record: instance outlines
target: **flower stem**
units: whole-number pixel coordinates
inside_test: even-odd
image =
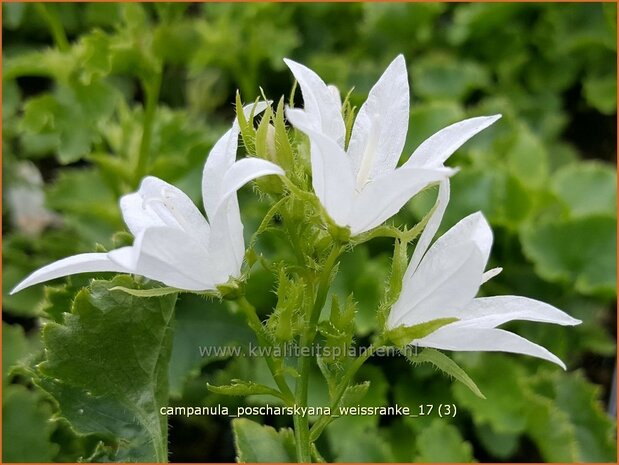
[[[47,6],[41,3],[35,3],[38,12],[47,24],[56,46],[61,52],[67,52],[70,47],[63,25],[55,12],[48,9]]]
[[[338,386],[330,406],[330,413],[335,414],[341,399],[355,374],[374,352],[377,348],[373,345],[372,345],[366,349],[364,353],[353,362],[349,367]],[[324,429],[332,420],[332,415],[322,415],[319,419],[313,426],[310,431],[309,439],[312,443],[317,440]]]
[[[295,390],[295,403],[300,407],[307,407],[308,386],[311,361],[313,357],[310,351],[303,348],[310,347],[314,340],[316,335],[317,324],[328,293],[332,272],[342,251],[342,246],[336,242],[333,246],[320,275],[315,299],[309,315],[307,328],[301,336],[300,344],[303,352],[299,360],[298,370],[299,374]],[[309,424],[307,416],[295,415],[294,420],[297,456],[298,461],[304,463],[311,462],[311,444],[309,432]]]
[[[134,175],[134,182],[136,188],[142,178],[147,174],[149,157],[151,149],[151,144],[154,121],[161,86],[162,76],[161,66],[156,74],[152,75],[152,80],[147,81],[143,79],[141,82],[145,97],[145,103],[143,119],[143,130]]]
[[[261,346],[266,347],[271,346],[268,336],[257,314],[254,306],[243,296],[237,300],[238,305],[244,313],[248,321],[248,324],[255,334]],[[292,404],[294,398],[293,394],[288,385],[278,366],[278,361],[273,358],[270,354],[266,354],[265,359],[268,367],[281,393],[287,404]]]

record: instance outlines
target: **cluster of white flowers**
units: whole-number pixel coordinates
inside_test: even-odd
[[[375,84],[357,115],[347,144],[340,94],[311,70],[296,62],[285,60],[300,86],[304,101],[304,109],[287,108],[286,115],[290,123],[308,136],[310,142],[313,189],[328,215],[339,226],[349,228],[353,237],[379,226],[396,213],[414,196],[431,184],[439,183],[439,195],[436,208],[419,239],[403,279],[402,290],[387,319],[387,330],[415,325],[441,318],[451,318],[455,320],[424,337],[410,342],[419,346],[462,351],[501,351],[533,355],[566,367],[557,357],[544,348],[497,326],[512,320],[524,320],[570,325],[581,323],[558,309],[536,300],[514,296],[475,298],[482,284],[500,272],[499,267],[485,272],[492,244],[492,232],[481,211],[463,219],[430,246],[440,224],[449,199],[449,177],[457,172],[443,164],[466,141],[499,119],[500,115],[471,118],[449,126],[424,141],[401,167],[397,168],[408,130],[409,106],[408,76],[404,57],[398,56]],[[120,202],[124,219],[135,240],[133,245],[108,252],[81,254],[55,262],[36,271],[19,284],[13,292],[44,281],[76,273],[109,271],[138,274],[180,289],[195,291],[213,290],[231,278],[239,278],[245,247],[236,191],[249,181],[265,175],[285,175],[283,170],[273,163],[257,158],[246,158],[236,161],[239,127],[235,124],[214,146],[205,163],[202,183],[203,201],[208,221],[182,191],[155,177],[145,177],[138,192],[124,196]],[[267,103],[259,103],[254,112],[263,111]],[[252,107],[243,109],[249,115]]]

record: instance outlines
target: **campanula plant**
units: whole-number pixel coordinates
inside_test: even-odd
[[[201,189],[206,218],[182,190],[153,176],[144,177],[137,191],[121,197],[120,207],[127,228],[134,237],[134,244],[107,252],[87,253],[65,258],[37,270],[15,287],[14,292],[48,280],[79,273],[110,272],[142,276],[138,282],[116,277],[110,285],[93,284],[99,299],[128,294],[131,299],[162,299],[181,292],[220,297],[234,303],[262,348],[274,385],[268,386],[251,379],[232,380],[231,384],[208,386],[220,395],[268,395],[292,409],[294,461],[307,462],[322,460],[316,441],[337,416],[337,409],[362,399],[370,385],[353,383],[358,370],[377,351],[390,346],[405,352],[407,346],[454,351],[499,351],[536,356],[566,368],[562,361],[541,346],[497,327],[515,319],[575,326],[581,322],[553,306],[529,298],[512,296],[476,297],[481,285],[501,270],[486,270],[492,247],[492,231],[481,212],[466,216],[431,245],[449,201],[449,178],[457,175],[457,169],[443,166],[449,157],[469,139],[498,120],[500,115],[471,118],[445,128],[423,142],[398,168],[408,129],[409,101],[408,75],[403,55],[398,55],[386,69],[355,116],[344,119],[340,96],[310,69],[289,59],[284,60],[300,85],[304,102],[302,109],[264,101],[242,108],[237,97],[237,121],[215,144],[205,161]],[[385,236],[395,241],[390,284],[374,317],[381,323],[371,346],[361,353],[331,356],[316,354],[309,350],[317,344],[331,349],[352,343],[354,336],[354,295],[344,305],[333,299],[327,316],[327,301],[343,255],[357,244]],[[246,250],[237,190],[254,179],[256,188],[271,205]],[[277,304],[263,320],[244,288],[257,265],[270,269],[277,279]],[[385,223],[415,195],[439,185],[437,203],[421,222],[398,229]],[[312,422],[308,413],[309,392],[316,380],[310,376],[317,365],[329,390],[329,409]],[[280,232],[286,239],[291,253],[288,259],[274,260],[256,250],[256,241],[269,232]],[[445,355],[421,355],[483,397],[473,380]],[[290,343],[303,350],[291,358],[277,350]],[[236,437],[240,460],[251,457],[242,438]],[[236,160],[240,135],[249,156]],[[158,436],[155,459],[161,460],[165,441]],[[409,263],[407,246],[417,240]],[[258,178],[276,174],[271,183]],[[54,395],[54,389],[42,381],[41,385]],[[284,128],[284,111],[291,128]],[[52,356],[43,366],[54,367]],[[64,383],[61,374],[54,382]]]

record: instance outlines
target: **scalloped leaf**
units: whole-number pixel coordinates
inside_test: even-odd
[[[176,297],[172,295],[147,300],[111,290],[115,286],[131,288],[136,286],[129,276],[118,276],[110,281],[95,281],[77,294],[70,312],[66,314],[63,323],[50,322],[43,328],[43,337],[46,350],[46,360],[39,365],[40,378],[37,383],[58,402],[61,416],[67,419],[78,434],[97,434],[103,438],[111,460],[118,461],[154,461],[163,462],[167,460],[167,419],[159,414],[159,408],[168,403],[168,364],[171,352],[173,311]]]
[[[241,463],[286,462],[292,462],[296,461],[294,436],[292,430],[288,428],[284,428],[278,431],[269,426],[261,425],[253,421],[243,418],[237,418],[232,421],[232,426],[235,446],[237,453],[237,461]]]

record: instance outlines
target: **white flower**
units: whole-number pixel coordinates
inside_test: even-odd
[[[292,124],[309,136],[311,143],[312,180],[315,193],[332,219],[340,226],[349,226],[353,236],[376,227],[399,211],[406,202],[430,184],[446,178],[456,171],[442,166],[448,157],[470,138],[497,120],[501,115],[472,118],[452,125],[438,132],[422,143],[402,167],[395,169],[406,141],[409,115],[409,94],[408,77],[404,58],[400,54],[389,66],[372,89],[356,117],[348,146],[345,151],[345,125],[342,115],[339,94],[325,84],[319,76],[307,67],[290,60],[285,60],[299,84],[304,98],[304,109],[287,109],[287,117]]]
[[[155,177],[146,177],[142,182],[138,191],[121,198],[120,205],[125,223],[135,238],[134,244],[105,253],[85,253],[59,260],[34,272],[13,289],[14,293],[32,285],[67,275],[88,272],[114,272],[138,274],[180,289],[195,291],[214,290],[220,284],[226,283],[230,277],[239,278],[245,248],[239,208],[236,191],[249,181],[261,176],[272,174],[284,175],[283,170],[276,165],[265,160],[254,158],[245,158],[235,161],[238,142],[239,130],[236,121],[232,128],[220,138],[211,151],[204,166],[202,185],[203,200],[208,222],[186,194],[177,188]],[[265,108],[265,104],[260,104],[255,113]],[[252,109],[248,107],[244,110],[248,112]]]
[[[563,362],[548,350],[513,333],[497,328],[501,324],[514,320],[524,320],[569,325],[582,323],[555,307],[533,299],[517,296],[502,296],[474,298],[481,285],[500,272],[500,268],[484,272],[489,256],[493,238],[491,229],[481,212],[470,215],[455,225],[428,248],[429,243],[437,230],[449,199],[449,185],[447,180],[440,185],[438,205],[421,237],[405,274],[401,293],[387,320],[387,328],[392,329],[402,326],[411,326],[441,318],[455,318],[459,320],[441,327],[427,336],[410,342],[417,346],[457,351],[499,351],[525,354],[552,361],[565,369]]]

